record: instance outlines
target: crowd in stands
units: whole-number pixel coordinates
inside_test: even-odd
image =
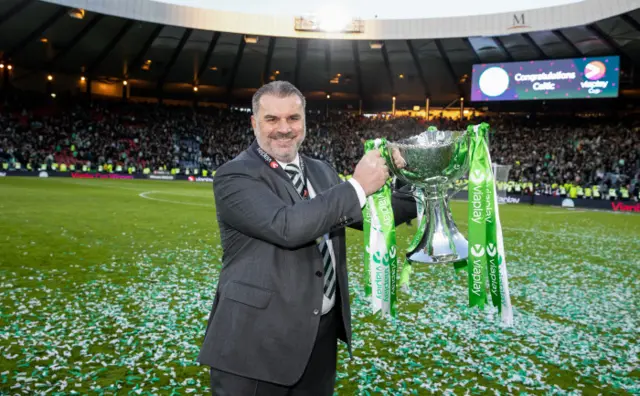
[[[248,111],[211,108],[198,108],[102,101],[51,104],[24,99],[4,101],[0,108],[0,171],[25,170],[77,170],[111,172],[171,171],[194,174],[203,170],[212,171],[244,150],[254,139]],[[512,192],[528,193],[532,190],[545,194],[568,194],[572,187],[582,190],[596,186],[607,195],[610,189],[614,189],[619,197],[628,195],[637,198],[640,178],[640,122],[633,118],[534,117],[525,115],[504,115],[487,118],[474,117],[463,121],[437,117],[427,122],[423,119],[407,117],[365,117],[338,111],[327,114],[312,109],[306,114],[307,134],[302,151],[310,156],[330,162],[342,175],[350,175],[362,154],[365,139],[380,137],[395,140],[422,132],[431,124],[440,129],[466,129],[467,125],[486,121],[491,125],[490,145],[493,162],[512,166],[509,175]]]

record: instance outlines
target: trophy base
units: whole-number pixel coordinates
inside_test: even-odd
[[[408,262],[422,264],[454,264],[460,262],[466,262],[468,257],[468,243],[464,238],[460,238],[461,240],[455,242],[456,246],[456,251],[461,253],[453,253],[453,252],[441,254],[429,254],[426,246],[422,247],[420,245],[411,253],[407,255]],[[432,246],[432,251],[439,251],[446,250],[447,246]]]
[[[451,264],[466,261],[468,256],[468,242],[458,230],[452,217],[449,206],[447,194],[433,194],[436,196],[425,196],[425,204],[426,228],[422,239],[415,249],[407,254],[407,258],[411,263],[424,264]]]

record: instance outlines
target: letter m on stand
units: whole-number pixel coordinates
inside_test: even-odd
[[[519,26],[525,26],[525,17],[524,13],[523,13],[519,15],[517,14],[513,14],[513,18],[512,23],[514,27]]]

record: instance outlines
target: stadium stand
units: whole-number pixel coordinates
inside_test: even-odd
[[[176,174],[200,174],[204,169],[209,173],[244,150],[253,139],[248,112],[240,111],[107,101],[77,102],[57,106],[21,100],[4,105],[0,117],[0,161],[4,171],[30,169],[126,173],[166,171]],[[346,177],[351,174],[357,161],[363,154],[363,143],[366,139],[384,137],[394,140],[421,132],[430,124],[442,129],[460,129],[471,123],[488,122],[492,128],[491,144],[492,158],[495,163],[512,165],[509,183],[500,187],[513,194],[529,194],[534,187],[540,194],[627,199],[638,199],[640,172],[640,122],[632,116],[615,119],[600,117],[559,119],[549,116],[534,118],[520,115],[471,118],[460,120],[439,117],[428,122],[421,118],[376,116],[366,117],[344,112],[332,112],[328,116],[310,110],[307,115],[307,137],[302,150],[310,156],[328,161]]]

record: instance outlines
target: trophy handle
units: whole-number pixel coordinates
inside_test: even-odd
[[[414,184],[406,184],[409,186],[408,189],[404,191],[395,187],[395,185],[392,185],[392,193],[396,194],[403,195],[410,197],[416,197],[415,190],[416,192],[416,188]]]
[[[457,193],[463,189],[464,189],[464,187],[468,186],[468,180],[466,180],[462,183],[456,186],[454,183],[452,190],[447,194],[447,198],[450,199]]]
[[[395,176],[403,181],[408,184],[414,186],[413,180],[420,177],[420,176],[404,168],[401,169],[397,167],[392,157],[392,150],[394,149],[394,145],[391,142],[388,147],[389,151],[389,155],[384,157],[386,163],[392,176],[396,175]]]
[[[419,177],[416,174],[405,169],[401,169],[397,168],[392,158],[386,158],[385,160],[392,176],[394,175],[399,178],[403,180],[405,183],[413,185],[412,178]]]

